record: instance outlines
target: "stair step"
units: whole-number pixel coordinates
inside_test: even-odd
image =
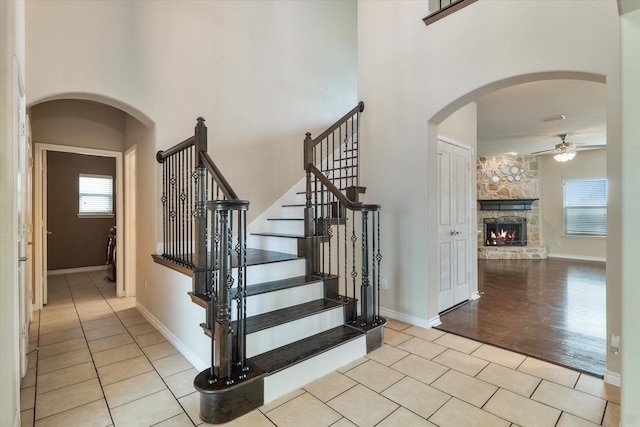
[[[279,233],[259,232],[257,233],[251,233],[252,235],[261,236],[275,237],[290,238],[305,238],[305,236],[301,235],[293,234]]]
[[[261,314],[247,318],[247,334],[249,334],[277,326],[283,324],[342,306],[344,303],[326,299],[320,299]]]
[[[325,277],[320,278],[309,276],[298,276],[285,279],[261,283],[248,286],[247,291],[247,296],[252,296],[261,294],[305,285],[321,281]],[[328,276],[329,278],[338,276]]]
[[[339,326],[331,329],[253,357],[250,361],[262,370],[271,374],[295,364],[299,363],[319,354],[362,336],[362,332],[346,326]]]
[[[247,318],[246,327],[246,333],[250,334],[290,322],[345,305],[343,303],[327,299],[319,299],[260,314],[253,316]],[[206,335],[211,336],[211,331],[204,322],[200,324]],[[209,298],[203,295],[198,295],[190,293],[192,298],[197,297],[204,301],[209,301]],[[235,325],[236,321],[231,322]]]
[[[304,221],[304,218],[268,218],[267,221]]]

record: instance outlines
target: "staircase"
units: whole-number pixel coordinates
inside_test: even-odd
[[[212,367],[197,375],[194,385],[201,394],[200,418],[211,424],[225,423],[358,359],[383,344],[384,319],[379,316],[375,290],[368,279],[379,277],[379,205],[363,205],[356,197],[365,190],[357,185],[356,136],[350,142],[341,133],[353,135],[357,130],[357,117],[364,107],[362,103],[315,140],[322,141],[340,131],[339,143],[332,147],[315,144],[322,153],[312,156],[313,143],[308,133],[305,142],[305,166],[307,176],[247,228],[244,217],[250,203],[238,199],[207,153],[205,120],[199,119],[194,136],[156,156],[163,165],[165,242],[165,254],[153,257],[156,261],[194,277],[192,301],[204,308],[203,332],[212,338]],[[367,212],[377,212],[377,229],[372,226],[373,255],[369,257]],[[191,215],[195,220],[176,219],[181,210]],[[201,157],[204,165],[190,172]],[[208,236],[198,237],[198,230],[210,231]],[[363,219],[356,226],[358,209]],[[183,175],[189,183],[178,183]],[[186,150],[193,151],[174,159]],[[348,214],[350,208],[355,208],[353,215]],[[356,293],[359,287],[360,307]]]

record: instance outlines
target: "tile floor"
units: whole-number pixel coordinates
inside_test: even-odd
[[[389,319],[384,347],[292,393],[266,405],[228,424],[234,426],[494,426],[619,426],[620,390],[591,376],[434,329],[424,329]],[[106,280],[102,272],[49,277],[49,304],[39,313],[33,313],[28,373],[21,384],[22,426],[182,426],[205,425],[197,418],[199,397],[191,385],[197,370],[135,309],[135,299],[114,297],[114,285]]]

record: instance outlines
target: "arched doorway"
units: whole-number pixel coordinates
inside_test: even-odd
[[[46,218],[43,214],[43,179],[46,175],[43,161],[46,151],[112,158],[116,161],[115,184],[115,223],[119,232],[116,241],[116,296],[134,296],[136,291],[135,206],[135,151],[138,144],[153,144],[153,123],[144,114],[119,102],[102,97],[71,94],[52,98],[34,103],[29,107],[34,143],[36,147],[35,194],[36,209],[34,213],[36,228],[35,250],[36,254],[34,293],[34,305],[37,310],[46,302],[46,278],[47,274],[46,255]],[[128,112],[118,107],[126,108]]]
[[[562,195],[562,177],[566,178],[568,169],[564,169],[566,174],[559,178],[547,179],[545,183],[548,188],[557,183],[558,188],[554,192],[548,191],[545,195],[547,202],[547,212],[540,211],[536,213],[536,217],[532,224],[534,225],[535,237],[542,240],[541,244],[544,246],[551,246],[550,251],[553,257],[584,259],[593,259],[604,260],[606,253],[606,241],[602,240],[594,242],[599,248],[591,251],[592,256],[589,255],[589,251],[585,249],[585,239],[578,242],[572,241],[562,234],[562,200],[559,201],[560,205],[559,218],[554,218],[548,213],[552,211],[550,206],[559,202],[556,200],[552,200],[551,195],[557,196],[558,194]],[[517,92],[512,89],[530,86],[535,88],[535,90],[540,91],[543,85],[548,85],[559,91],[563,84],[568,86],[575,85],[591,86],[595,87],[602,86],[600,90],[602,97],[597,101],[601,102],[600,108],[603,122],[598,137],[606,138],[606,128],[604,124],[604,120],[606,107],[606,91],[603,76],[581,74],[576,76],[572,73],[546,73],[543,75],[535,75],[523,76],[513,79],[509,79],[486,86],[473,92],[483,94],[474,100],[478,102],[478,128],[481,129],[484,124],[481,120],[487,120],[487,114],[483,114],[481,108],[487,106],[482,104],[482,100],[493,96],[490,94],[499,94],[503,92]],[[551,127],[541,119],[554,114],[555,113],[543,114],[529,117],[539,123],[534,123],[534,125],[541,125],[546,127],[537,126],[544,130],[527,136],[523,128],[523,135],[514,134],[514,127],[504,126],[505,134],[511,132],[509,135],[513,141],[511,145],[505,144],[496,152],[487,152],[486,147],[482,147],[483,139],[479,134],[478,139],[477,153],[482,161],[477,163],[480,164],[488,159],[491,154],[510,154],[514,157],[518,151],[519,156],[523,154],[530,155],[535,151],[541,151],[555,146],[555,135],[559,133],[573,133],[581,143],[588,137],[587,133],[595,133],[594,128],[585,127],[584,123],[579,123],[579,127],[575,118],[559,124],[553,123]],[[601,347],[601,357],[606,360],[606,330],[605,326],[601,324],[601,339],[602,343]],[[563,108],[563,103],[559,102],[557,98],[553,99],[549,96],[550,109],[553,111]],[[482,186],[485,177],[479,174],[471,173],[473,185]],[[550,176],[558,171],[552,170],[556,163],[555,161],[549,159],[546,163],[547,174]],[[521,180],[506,181],[507,176],[505,175],[504,180],[506,185],[499,184],[504,187],[513,186],[516,184],[520,184]],[[602,172],[606,177],[606,155],[602,154],[603,159],[600,162],[602,166]],[[478,222],[472,220],[472,226],[478,225],[478,233],[482,233],[482,221]],[[508,198],[510,193],[496,193],[494,198]],[[537,144],[536,149],[524,148],[524,142]],[[579,78],[579,81],[573,80],[558,80],[559,76]],[[605,291],[603,290],[602,308],[603,310],[602,317],[605,317],[606,309],[604,302],[604,297]],[[523,101],[520,99],[516,99],[512,110],[518,110],[517,104]],[[433,289],[435,281],[430,281],[430,295],[434,295]],[[574,126],[574,130],[561,131],[559,130],[568,126]],[[510,120],[517,121],[517,114],[510,114]],[[536,103],[535,96],[530,96],[529,103]],[[562,241],[562,248],[568,248],[564,253],[558,250]],[[489,87],[494,91],[486,94],[483,90]],[[544,163],[542,159],[538,162],[535,156],[531,157],[535,163]],[[577,161],[569,165],[572,166],[575,174]],[[584,176],[585,172],[583,168],[577,175]],[[581,246],[579,249],[569,247],[573,244]],[[487,105],[489,108],[495,108],[495,103]],[[539,185],[537,181],[534,186],[543,185],[542,177]],[[482,246],[481,237],[478,241],[479,248]],[[506,188],[501,190],[507,191],[514,190]],[[520,189],[513,194],[522,193]],[[543,228],[545,225],[547,229],[545,234]],[[470,338],[478,339],[477,335]],[[471,212],[469,214],[475,216],[475,213]],[[551,219],[558,220],[554,223]],[[479,195],[478,199],[484,198]],[[522,84],[523,79],[527,81]],[[566,92],[571,93],[571,89]],[[557,110],[557,115],[561,112]],[[472,170],[477,169],[472,166]],[[493,187],[498,187],[498,185],[493,185]],[[496,126],[495,122],[491,125]],[[515,82],[519,82],[516,84],[511,84]],[[498,98],[497,95],[492,98]],[[588,102],[583,99],[582,102]],[[509,123],[510,126],[515,123]],[[512,254],[507,257],[513,257]],[[586,157],[585,153],[582,158]],[[602,375],[603,371],[598,374]],[[433,145],[430,141],[430,146]],[[555,208],[559,207],[554,205]],[[519,349],[513,349],[519,351]]]

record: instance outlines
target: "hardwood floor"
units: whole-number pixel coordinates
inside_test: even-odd
[[[440,316],[442,324],[436,328],[511,350],[602,377],[606,363],[606,301],[605,262],[567,260],[558,258],[543,260],[478,260],[478,285],[481,298],[464,304]]]

